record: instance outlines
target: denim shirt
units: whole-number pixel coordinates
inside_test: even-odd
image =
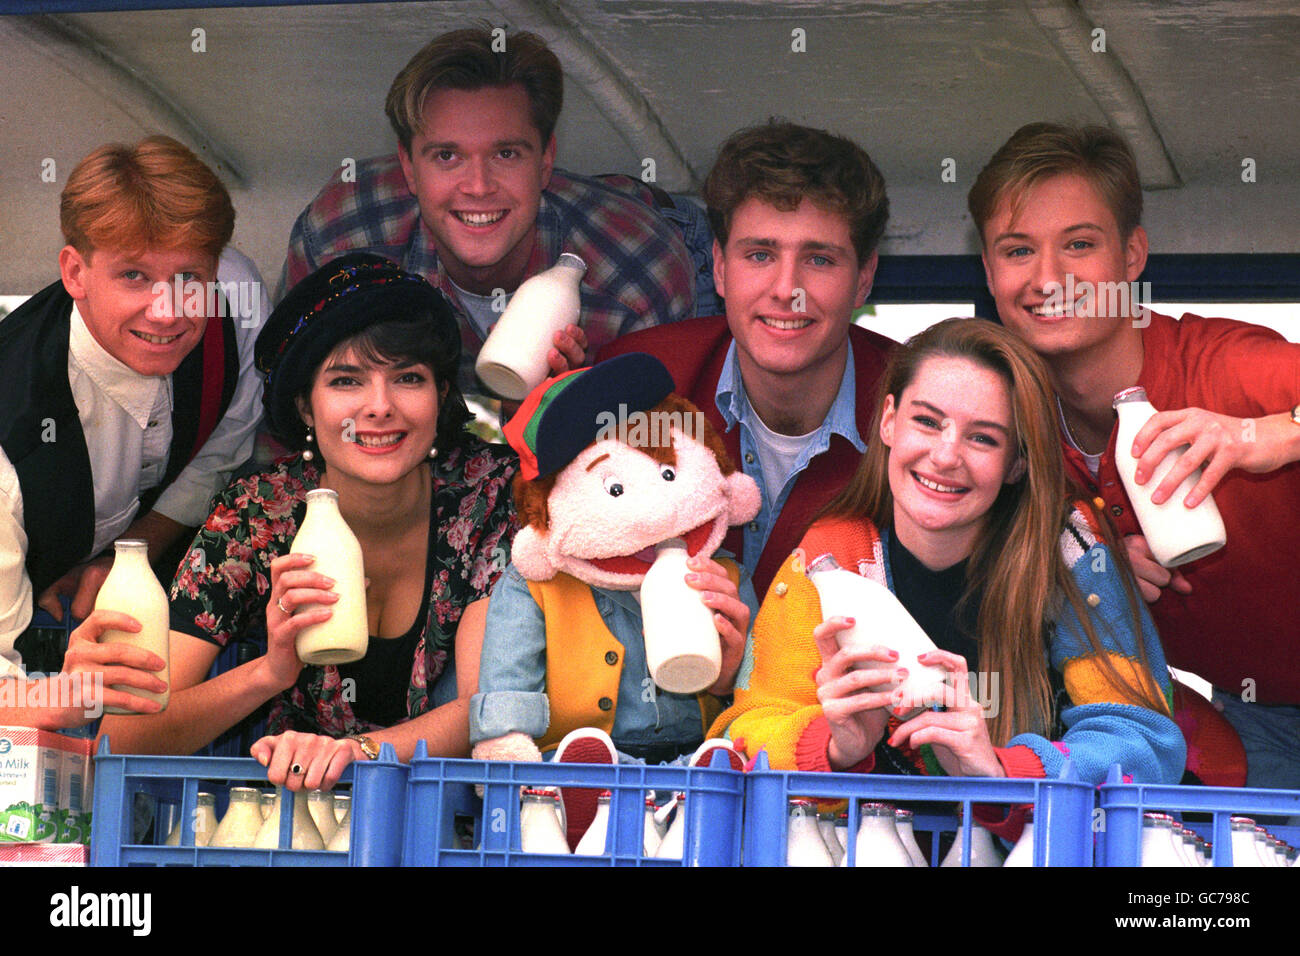
[[[512,563],[500,578],[492,594],[488,610],[479,673],[479,690],[470,703],[470,737],[472,744],[519,731],[536,739],[545,736],[551,718],[546,692],[546,635],[543,614],[517,569]],[[674,694],[656,687],[649,674],[645,654],[641,608],[635,592],[592,588],[592,596],[603,623],[624,648],[623,665],[611,737],[618,748],[677,745],[688,752],[703,739],[702,717],[696,694]],[[749,574],[742,568],[738,594],[750,609],[751,623],[757,615],[758,603]]]
[[[726,424],[728,432],[740,423],[741,470],[757,482],[761,497],[761,509],[756,518],[744,527],[742,564],[748,569],[756,568],[773,528],[799,475],[813,458],[829,449],[832,435],[837,434],[848,440],[860,454],[866,451],[866,445],[859,433],[856,418],[856,388],[855,365],[852,349],[848,349],[846,365],[839,389],[823,423],[798,459],[782,487],[776,501],[770,501],[753,432],[752,409],[746,398],[734,341],[730,345],[720,374],[715,397],[716,405]]]

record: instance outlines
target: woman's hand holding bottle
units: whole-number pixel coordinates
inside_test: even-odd
[[[823,663],[815,675],[818,699],[830,727],[831,738],[828,747],[828,759],[832,768],[839,770],[853,766],[871,754],[884,735],[887,726],[893,691],[874,689],[906,679],[907,669],[897,666],[899,656],[896,651],[879,645],[854,645],[840,649],[837,634],[854,626],[854,619],[836,616],[814,628],[813,635]]]
[[[945,706],[945,711],[926,711],[897,727],[888,742],[890,746],[916,748],[929,743],[937,760],[947,774],[957,776],[1006,777],[1006,773],[989,738],[982,704],[970,694],[967,662],[962,656],[937,649],[917,658],[921,664],[945,668],[953,679],[942,687],[942,697],[931,702]],[[890,706],[907,703],[896,699]]]
[[[330,577],[308,570],[315,561],[311,555],[290,553],[276,558],[271,563],[271,590],[267,610],[268,650],[263,659],[274,683],[280,690],[294,686],[303,665],[297,654],[296,641],[298,633],[306,627],[328,620],[333,613],[329,606],[339,599],[331,589],[334,583]]]

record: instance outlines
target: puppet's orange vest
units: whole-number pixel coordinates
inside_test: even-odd
[[[578,728],[594,727],[610,733],[613,728],[624,656],[622,644],[605,625],[595,604],[590,586],[567,574],[561,573],[549,581],[528,583],[529,590],[543,614],[546,625],[546,691],[549,700],[550,721],[546,734],[539,742],[540,750],[552,750],[566,734]],[[722,709],[722,701],[703,691],[698,696],[704,733]],[[721,560],[733,582],[739,582],[739,570],[733,561]]]

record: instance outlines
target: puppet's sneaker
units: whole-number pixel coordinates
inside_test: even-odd
[[[618,755],[612,740],[605,732],[597,728],[579,728],[566,735],[560,742],[554,754],[552,763],[572,763],[618,765]],[[608,787],[589,788],[561,787],[560,792],[564,811],[568,843],[571,850],[575,849],[596,816],[599,793]]]
[[[731,741],[720,738],[711,738],[703,742],[697,749],[688,762],[688,767],[710,767],[712,763],[712,758],[715,753],[722,752],[726,754],[729,767],[734,771],[744,771],[744,761],[742,756],[734,747]]]

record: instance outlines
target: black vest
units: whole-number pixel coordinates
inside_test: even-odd
[[[67,375],[72,300],[59,280],[36,294],[0,323],[0,446],[16,470],[23,499],[25,532],[28,538],[26,566],[36,596],[75,565],[88,557],[94,538],[94,501],[92,476],[86,443]],[[138,514],[143,514],[201,448],[228,407],[238,378],[238,356],[233,323],[227,308],[224,320],[209,320],[202,343],[187,356],[173,374],[172,438],[162,484],[142,494]]]

